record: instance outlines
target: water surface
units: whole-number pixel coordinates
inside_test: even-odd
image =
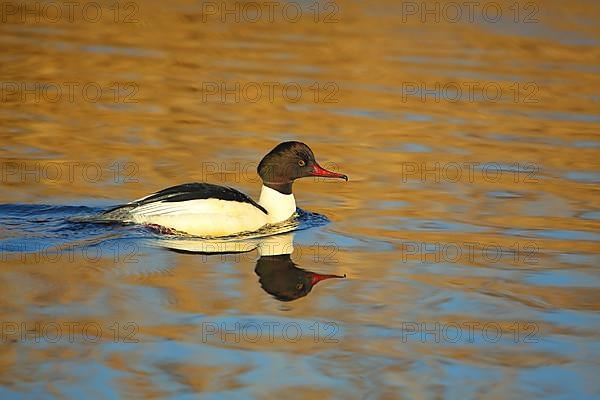
[[[2,85],[0,116],[0,294],[2,333],[0,357],[0,398],[150,397],[307,398],[591,398],[599,396],[600,322],[599,185],[599,6],[591,1],[518,3],[499,1],[503,17],[494,23],[477,8],[472,22],[465,13],[457,22],[412,13],[402,1],[344,1],[320,4],[318,16],[309,2],[295,2],[304,12],[297,22],[282,17],[280,4],[271,23],[265,7],[257,22],[222,14],[198,2],[121,3],[117,14],[111,2],[97,2],[103,16],[93,23],[76,10],[74,19],[12,14],[0,26]],[[233,186],[256,198],[261,186],[255,171],[261,156],[282,140],[301,140],[310,145],[322,166],[350,175],[348,183],[309,178],[294,185],[299,208],[328,218],[283,239],[282,247],[243,243],[235,251],[212,255],[141,227],[75,223],[71,220],[179,183],[203,181]],[[307,290],[309,273],[346,275],[346,279],[328,279]]]

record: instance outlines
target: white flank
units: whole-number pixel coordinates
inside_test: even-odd
[[[155,224],[193,235],[204,236],[225,236],[247,231],[254,231],[268,223],[267,215],[259,209],[250,203],[212,199],[201,199],[176,202],[155,202],[143,205],[131,210],[133,222],[144,224]]]
[[[131,210],[131,221],[140,224],[154,224],[193,235],[202,236],[226,236],[246,232],[255,231],[267,224],[274,224],[288,220],[296,212],[296,204],[293,194],[286,195],[263,185],[261,192],[259,204],[267,210],[269,214],[266,214],[258,208],[250,203],[217,199],[200,199],[174,202],[158,201],[142,205]]]

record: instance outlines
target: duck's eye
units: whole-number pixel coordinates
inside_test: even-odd
[[[298,283],[296,286],[297,291],[298,290],[301,290],[302,289],[304,285],[302,283]]]
[[[306,162],[304,160],[300,159],[298,162],[298,165],[302,167],[306,165]]]

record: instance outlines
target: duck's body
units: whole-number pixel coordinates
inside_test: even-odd
[[[285,221],[296,213],[296,204],[294,196],[291,192],[293,180],[305,176],[323,176],[348,178],[343,175],[324,170],[317,164],[308,146],[298,142],[284,142],[274,149],[259,163],[259,174],[263,180],[259,202],[255,201],[245,194],[233,188],[206,183],[190,183],[171,187],[150,195],[112,209],[104,213],[103,218],[107,219],[156,226],[171,231],[181,232],[199,236],[226,236],[255,231],[268,224],[274,224]]]
[[[189,183],[172,187],[131,202],[108,211],[105,216],[111,219],[117,219],[121,221],[163,227],[176,231],[199,236],[226,236],[246,232],[255,231],[268,224],[275,224],[291,218],[297,210],[293,194],[286,195],[263,185],[258,204],[245,194],[233,188],[206,183]]]

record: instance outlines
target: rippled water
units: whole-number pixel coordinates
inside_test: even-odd
[[[10,4],[3,9],[0,37],[2,73],[0,120],[0,321],[0,398],[105,397],[430,398],[598,398],[600,303],[599,111],[600,9],[595,2],[494,2],[483,14],[484,3],[456,18],[449,2],[428,2],[429,15],[420,2],[356,1],[276,3],[272,23],[265,4],[260,18],[240,2],[94,3],[86,14],[77,6],[71,21],[64,6],[60,18],[48,6],[24,14],[23,3],[35,10],[35,2]],[[209,241],[161,235],[139,226],[78,223],[73,220],[178,183],[206,181],[235,187],[257,198],[260,183],[254,171],[261,156],[282,140],[301,140],[310,145],[322,166],[350,175],[348,183],[311,179],[296,182],[294,189],[301,210],[299,231],[271,237]],[[347,277],[318,281],[327,274]],[[102,10],[98,22],[90,9]],[[494,9],[503,13],[496,23]]]

